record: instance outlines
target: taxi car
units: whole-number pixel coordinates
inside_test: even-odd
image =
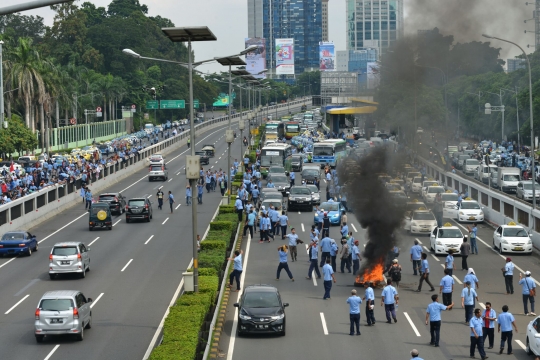
[[[158,164],[163,165],[164,163],[164,158],[162,154],[160,153],[154,153],[156,154],[152,154],[148,159],[150,165],[156,165]]]
[[[540,356],[540,315],[528,323],[526,333],[527,335],[525,352],[526,350],[527,355],[531,355]]]
[[[401,188],[402,189],[399,189],[404,191],[405,187],[405,181],[399,178],[394,178],[390,180],[390,183],[394,184],[398,184]]]
[[[389,183],[385,183],[385,186],[388,191],[402,191],[402,189],[400,185],[396,183],[392,182],[387,182]]]
[[[413,178],[411,184],[411,191],[414,193],[420,193],[422,188],[422,178],[421,176],[417,176]]]
[[[331,202],[322,202],[319,208],[325,212],[326,212],[330,220],[331,225],[341,225],[341,213],[345,210],[342,204],[339,202],[329,201]],[[314,214],[314,224],[317,225],[319,221],[317,211]]]
[[[409,216],[413,211],[418,210],[426,210],[427,208],[426,204],[424,202],[418,201],[416,198],[415,200],[407,202],[406,205],[406,214],[409,213]]]
[[[459,207],[458,212],[456,219],[460,222],[467,222],[476,223],[484,221],[484,214],[483,209],[484,207],[480,205],[477,201],[470,198],[465,198],[461,203]]]
[[[443,204],[443,217],[450,218],[456,218],[457,216],[457,212],[458,208],[457,206],[458,198],[458,194],[455,193],[449,190],[448,189],[445,193],[441,194],[441,200]]]
[[[498,250],[500,254],[508,252],[511,253],[527,253],[528,255],[532,255],[533,243],[527,230],[514,222],[507,223],[509,224],[499,226],[494,232],[493,239],[493,248]]]
[[[460,229],[456,226],[453,226],[449,223],[445,223],[441,228],[436,227],[431,231],[430,238],[430,249],[434,251],[435,255],[447,255],[449,250],[453,250],[453,254],[460,254],[460,247],[463,241],[464,236]]]
[[[405,204],[409,198],[407,196],[404,191],[389,191],[389,194],[392,199],[395,200],[396,203],[400,205],[405,205]]]
[[[443,193],[445,192],[444,187],[440,186],[436,185],[438,186],[429,186],[427,189],[426,194],[424,198],[424,201],[429,204],[430,204],[434,203],[436,195],[439,193]]]
[[[412,234],[422,234],[429,235],[433,228],[437,226],[437,222],[434,214],[430,211],[424,208],[425,209],[417,210],[413,211],[412,214],[406,214],[404,222],[404,229],[408,231]]]
[[[428,187],[431,186],[435,186],[440,185],[438,181],[431,179],[427,179],[429,180],[424,180],[424,182],[422,184],[421,192],[420,192],[423,199],[426,196]]]

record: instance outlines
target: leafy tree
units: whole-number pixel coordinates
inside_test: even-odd
[[[144,14],[148,14],[148,6],[140,4],[139,0],[113,0],[108,7],[108,13],[110,16],[129,17],[134,12],[141,12]]]
[[[31,16],[16,14],[8,14],[10,15],[0,16],[0,33],[3,33],[7,36],[12,37],[16,42],[21,37],[25,37],[32,38],[34,43],[39,43],[43,38],[46,28],[43,17],[37,16]]]

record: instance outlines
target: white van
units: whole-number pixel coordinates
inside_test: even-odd
[[[479,181],[484,182],[482,183],[488,184],[490,175],[492,172],[497,173],[497,166],[493,164],[487,165],[486,166],[483,162],[476,170],[474,174],[474,178]]]
[[[509,193],[516,193],[517,185],[521,179],[520,169],[515,167],[498,167],[498,173],[497,177],[498,185],[501,191]]]

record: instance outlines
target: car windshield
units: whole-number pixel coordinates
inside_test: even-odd
[[[276,208],[280,208],[282,205],[282,203],[280,199],[265,199],[265,201],[263,201],[262,206],[265,206],[266,209],[269,209],[270,205],[274,206]]]
[[[458,229],[439,229],[439,238],[463,238],[463,236],[460,230]]]
[[[283,198],[283,196],[281,192],[276,191],[276,192],[265,193],[265,195],[263,192],[263,197],[265,200],[274,199],[282,200]]]
[[[313,151],[313,155],[332,156],[333,154],[333,150],[331,146],[316,146]]]
[[[65,256],[74,255],[78,254],[77,247],[73,246],[65,247],[61,246],[63,247],[54,247],[52,253],[52,255]]]
[[[474,159],[468,159],[470,160],[466,160],[466,165],[478,165],[480,164],[478,160]]]
[[[412,178],[422,175],[418,172],[411,172],[407,174],[407,178]]]
[[[149,160],[152,161],[161,161],[162,159],[162,157],[160,156],[154,156]]]
[[[406,194],[400,191],[398,192],[393,192],[389,193],[392,194],[390,195],[396,198],[400,198],[405,199],[407,198]]]
[[[401,190],[401,186],[399,184],[391,183],[387,183],[386,186],[387,189],[390,190]]]
[[[461,204],[461,208],[464,209],[480,209],[480,207],[478,203],[476,202],[462,202]]]
[[[261,158],[261,165],[263,166],[278,165],[282,165],[283,163],[283,156],[277,155],[272,156],[268,155],[262,155]]]
[[[129,202],[129,206],[144,206],[145,204],[145,200],[130,200]]]
[[[512,227],[508,228],[505,228],[503,232],[503,236],[512,237],[528,237],[528,234],[525,230],[525,229],[517,227]]]
[[[269,168],[269,173],[285,173],[285,171],[284,167],[276,167],[278,166]]]
[[[287,177],[283,175],[273,175],[271,178],[271,180],[275,183],[281,183],[288,182]]]
[[[71,310],[73,307],[73,301],[70,299],[43,299],[40,304],[39,308],[44,311],[64,311]]]
[[[302,176],[317,176],[319,175],[319,171],[315,169],[306,169],[302,171]]]
[[[2,241],[23,240],[24,238],[24,233],[19,233],[9,232],[5,234],[4,234],[1,239]]]
[[[263,292],[250,291],[246,293],[243,302],[243,307],[250,308],[261,308],[280,307],[280,303],[276,292],[263,291]]]
[[[291,194],[310,195],[311,193],[309,189],[308,188],[298,187],[299,188],[292,187],[290,191]]]
[[[314,193],[318,193],[319,191],[319,190],[315,185],[309,184],[311,185],[306,185],[309,190]]]
[[[100,195],[99,198],[99,200],[114,200],[115,196],[113,195]]]
[[[532,190],[533,187],[531,183],[524,183],[523,185],[525,190]],[[540,190],[540,184],[536,184],[535,189],[536,190]]]
[[[162,170],[162,166],[161,165],[155,166],[157,165],[153,165],[151,168],[151,171],[160,171]]]
[[[435,220],[435,219],[434,215],[430,212],[423,212],[419,213],[415,212],[414,214],[413,212],[413,216],[412,220]]]
[[[441,195],[442,199],[442,201],[456,201],[458,200],[458,196],[457,194],[449,193],[447,194],[443,194]]]
[[[424,209],[424,210],[426,209],[426,205],[424,203],[420,202],[416,203],[411,203],[407,204],[407,211],[410,211]]]
[[[330,211],[338,211],[338,203],[331,203],[325,202],[320,205],[320,209],[324,209],[325,212]]]
[[[421,179],[422,181],[421,177],[416,177],[413,179],[413,183],[421,183]]]
[[[436,185],[439,184],[435,181],[424,181],[423,186],[425,187],[434,186],[432,185]]]
[[[442,193],[444,192],[444,188],[442,187],[429,187],[428,189],[428,193]]]

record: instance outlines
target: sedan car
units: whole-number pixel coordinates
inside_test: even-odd
[[[532,254],[533,244],[529,234],[525,228],[513,222],[507,223],[509,224],[499,226],[495,231],[493,237],[493,247],[498,250],[500,254],[507,252],[514,253],[526,253],[530,256]]]
[[[142,220],[148,222],[153,218],[153,214],[152,203],[147,197],[141,197],[139,198],[135,198],[129,199],[125,209],[126,223],[128,223],[132,220]]]
[[[516,195],[519,198],[526,201],[532,201],[533,197],[532,191],[533,189],[532,179],[531,181],[520,181],[517,186]],[[537,202],[540,198],[540,183],[539,185],[536,181],[535,184],[535,196],[537,200]]]
[[[257,224],[259,224],[263,211],[267,214],[271,206],[273,206],[276,211],[281,215],[281,212],[287,210],[284,204],[282,199],[264,199],[266,200],[262,201],[257,213]]]
[[[463,241],[464,236],[459,228],[455,226],[453,226],[449,223],[445,223],[441,228],[435,227],[432,231],[430,235],[430,249],[434,251],[435,255],[447,255],[449,250],[453,250],[453,254],[460,254],[460,247]]]
[[[409,231],[412,234],[424,234],[428,235],[432,230],[433,228],[437,226],[437,222],[435,217],[431,211],[427,210],[417,210],[412,212],[412,216],[405,216],[405,229]]]
[[[124,211],[125,213],[126,200],[121,193],[103,193],[105,194],[100,194],[98,198],[98,202],[101,202],[108,203],[110,207],[111,212],[115,212],[121,215]]]
[[[291,171],[300,172],[302,171],[303,163],[303,156],[299,154],[293,154],[291,158]]]
[[[289,191],[290,187],[290,181],[288,177],[286,175],[282,174],[272,174],[272,175],[269,173],[267,178],[270,177],[275,187],[279,191],[283,193]]]
[[[312,201],[314,205],[319,205],[321,201],[320,196],[320,191],[317,187],[316,185],[310,184],[305,185],[309,188],[312,193]]]
[[[539,316],[529,322],[527,326],[526,337],[527,335],[526,342],[526,351],[527,355],[531,355],[540,356],[540,316]]]
[[[149,161],[151,165],[158,164],[164,164],[164,159],[163,155],[159,153],[155,153],[149,157]]]
[[[150,166],[148,176],[149,181],[150,181],[161,178],[165,182],[168,178],[168,170],[165,164],[154,164]]]
[[[316,166],[310,165],[306,165],[302,171],[301,173],[302,179],[302,180],[306,181],[307,184],[313,184],[316,178],[320,179],[320,170],[319,166],[315,165]]]
[[[468,198],[461,202],[461,206],[459,206],[457,220],[460,222],[467,222],[476,223],[484,221],[484,217],[483,208],[477,201]]]
[[[318,207],[328,213],[330,220],[331,225],[341,225],[341,214],[345,209],[341,203],[330,201],[332,202],[324,202]],[[317,212],[315,212],[314,219],[314,223],[315,225],[319,222]]]
[[[197,151],[196,150],[195,155],[198,155],[200,158],[200,164],[202,165],[207,164],[205,165],[209,165],[210,158],[205,151]]]
[[[35,235],[33,235],[25,231],[20,230],[16,231],[11,231],[4,234],[0,240],[0,256],[9,255],[17,255],[24,254],[30,256],[32,253],[32,251],[38,251],[38,243]]]
[[[411,186],[411,191],[414,193],[420,193],[422,188],[422,178],[421,176],[417,176],[412,179]]]
[[[433,204],[435,200],[436,195],[439,193],[441,193],[441,194],[445,192],[444,187],[440,186],[429,186],[425,194],[424,200],[426,203],[430,203]]]
[[[427,191],[429,186],[435,186],[439,185],[438,181],[434,180],[426,180],[422,183],[421,194],[422,198],[425,198]]]
[[[261,284],[259,285],[250,285],[245,288],[239,303],[233,305],[238,308],[238,320],[237,335],[241,336],[247,333],[276,333],[284,336],[286,331],[286,326],[285,307],[290,305],[287,303],[283,303],[279,292],[275,287],[268,285]]]
[[[85,278],[86,272],[90,270],[90,248],[87,248],[83,242],[62,242],[60,243],[56,243],[52,248],[49,257],[49,275],[51,280],[55,279],[58,274],[75,273],[79,274],[81,278]]]
[[[288,198],[288,202],[287,209],[298,208],[307,208],[310,212],[313,207],[312,194],[311,190],[304,185],[297,185],[299,186],[294,186],[289,189],[291,190],[287,192]]]

